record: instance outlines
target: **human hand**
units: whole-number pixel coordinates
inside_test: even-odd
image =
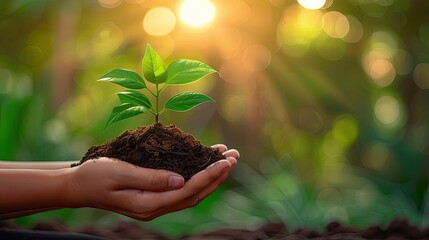
[[[227,177],[229,173],[236,164],[239,153],[235,150],[227,150],[226,145],[215,145],[220,151],[224,153],[225,159],[217,162],[208,167],[204,170],[196,174],[185,184],[183,177],[175,173],[164,170],[157,170],[138,167],[125,162],[112,159],[104,158],[87,161],[78,167],[72,168],[68,176],[67,204],[71,207],[93,207],[113,211],[139,220],[148,221],[164,214],[196,205],[216,189]]]

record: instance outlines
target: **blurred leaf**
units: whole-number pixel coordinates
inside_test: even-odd
[[[132,89],[139,89],[146,88],[146,84],[145,84],[143,79],[136,73],[130,70],[124,69],[116,69],[102,76],[98,81],[105,81],[114,83],[119,85],[125,87]]]
[[[166,84],[185,84],[193,82],[198,80],[209,74],[216,72],[217,71],[206,64],[195,60],[188,60],[183,59],[177,60],[172,62],[167,68],[167,77]]]
[[[172,97],[167,101],[165,105],[165,109],[167,109],[175,111],[187,111],[200,104],[206,102],[215,102],[213,99],[203,94],[192,92],[184,92]]]

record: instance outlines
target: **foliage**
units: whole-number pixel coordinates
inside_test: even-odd
[[[142,63],[142,69],[145,80],[133,71],[125,69],[116,69],[102,76],[98,81],[104,81],[113,83],[131,89],[146,89],[155,99],[155,104],[142,92],[134,90],[129,90],[117,93],[119,99],[122,104],[114,108],[106,125],[106,127],[118,121],[141,114],[148,111],[155,116],[155,121],[158,122],[160,116],[164,110],[182,111],[187,111],[200,104],[206,102],[214,102],[213,99],[203,94],[194,92],[186,92],[180,93],[170,98],[160,110],[159,107],[159,97],[161,92],[169,85],[186,84],[194,82],[216,71],[206,64],[195,60],[182,59],[171,62],[166,69],[162,60],[156,51],[148,44]],[[147,86],[145,81],[155,84],[155,91],[150,90]]]

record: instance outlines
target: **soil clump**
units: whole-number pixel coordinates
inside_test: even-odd
[[[182,175],[187,182],[194,174],[204,169],[211,164],[225,158],[219,150],[209,147],[203,145],[190,134],[184,132],[174,125],[163,126],[160,122],[149,126],[141,126],[134,130],[128,130],[103,145],[93,146],[88,150],[79,163],[71,165],[73,167],[79,165],[90,159],[96,159],[102,157],[107,157],[122,160],[140,167],[155,169],[162,169],[172,171]]]

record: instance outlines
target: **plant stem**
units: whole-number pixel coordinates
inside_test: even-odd
[[[164,90],[164,89],[167,85],[168,84],[164,84],[162,88],[158,91],[158,94]]]
[[[158,101],[159,103],[158,99],[159,95],[158,87],[158,83],[156,81],[156,97],[155,95],[156,103],[156,108],[155,113],[156,111],[155,119],[155,123],[158,123],[159,119],[159,108],[158,104],[159,106]]]
[[[148,88],[145,89],[149,92],[149,93],[155,97],[157,96]]]

